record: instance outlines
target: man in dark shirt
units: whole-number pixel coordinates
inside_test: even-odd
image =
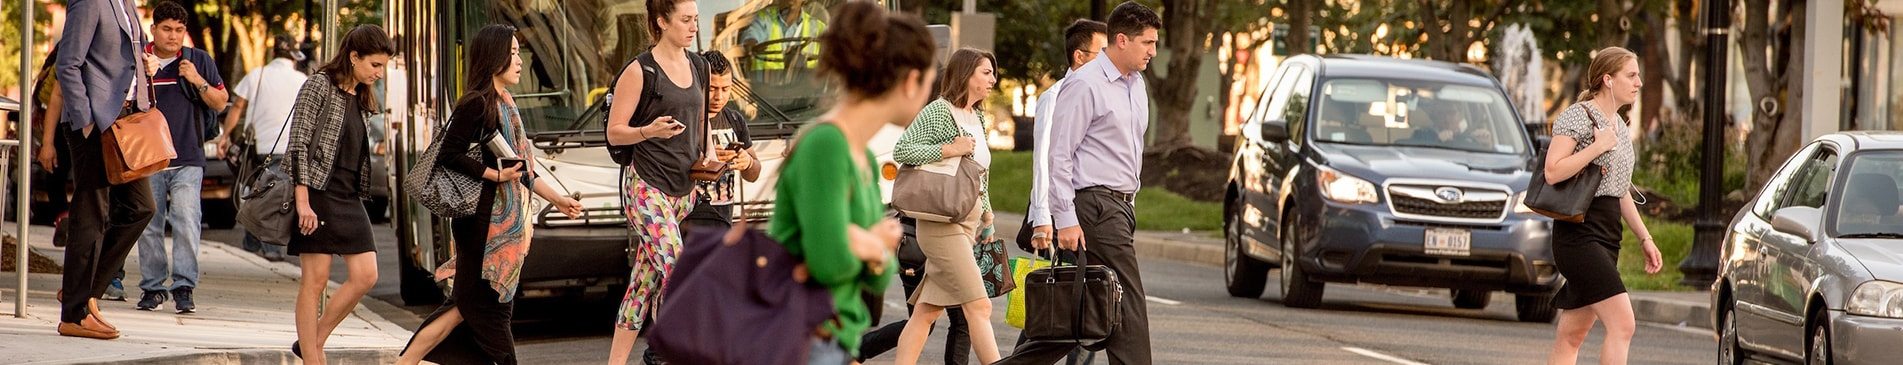
[[[148,178],[155,206],[154,215],[138,241],[139,265],[142,278],[139,285],[144,292],[136,308],[153,311],[171,297],[174,309],[181,314],[194,312],[193,290],[198,284],[199,274],[197,257],[200,235],[200,195],[206,162],[204,150],[205,132],[215,121],[215,115],[223,110],[228,98],[223,81],[214,61],[207,52],[183,46],[189,32],[186,26],[187,11],[177,3],[166,1],[154,6],[152,31],[154,41],[147,51],[161,60],[161,65],[153,79],[156,106],[168,121],[172,140],[177,156],[166,169]],[[169,255],[163,240],[169,224],[173,242]]]
[[[699,200],[685,222],[690,229],[704,227],[723,230],[731,226],[734,218],[732,206],[739,198],[740,184],[735,177],[742,178],[749,182],[758,180],[761,169],[756,162],[744,114],[738,110],[725,108],[731,99],[731,89],[734,85],[730,61],[718,51],[708,51],[703,54],[709,69],[708,125],[712,144],[718,160],[727,162],[727,170],[715,181],[698,182]]]

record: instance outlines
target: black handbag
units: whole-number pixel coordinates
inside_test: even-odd
[[[1088,255],[1080,253],[1072,266],[1059,264],[1034,270],[1026,275],[1023,287],[1026,297],[1026,325],[1022,335],[1029,341],[1074,342],[1087,347],[1094,346],[1108,338],[1120,328],[1124,291],[1116,271],[1104,265],[1088,265]]]
[[[1544,174],[1545,155],[1541,155],[1541,168],[1534,170],[1529,188],[1526,194],[1524,204],[1534,212],[1557,220],[1576,223],[1583,222],[1587,211],[1605,175],[1604,167],[1590,164],[1572,177],[1554,184],[1547,184]],[[1592,128],[1598,129],[1600,122],[1588,111],[1587,116],[1592,123]],[[1574,147],[1589,145],[1592,140],[1582,140]]]

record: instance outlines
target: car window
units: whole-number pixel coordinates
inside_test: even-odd
[[[1834,175],[1838,155],[1833,151],[1827,148],[1819,150],[1815,157],[1809,159],[1798,173],[1797,178],[1792,182],[1791,193],[1783,207],[1801,206],[1805,207],[1822,208],[1829,195],[1831,179]]]
[[[1290,92],[1300,75],[1307,73],[1306,67],[1299,65],[1291,65],[1278,80],[1267,106],[1267,110],[1262,110],[1258,121],[1267,121],[1269,117],[1286,117],[1287,104],[1290,97]]]
[[[1903,233],[1903,203],[1899,203],[1899,191],[1903,191],[1903,187],[1897,183],[1903,180],[1903,151],[1883,151],[1857,154],[1847,162],[1848,173],[1840,196],[1852,197],[1856,199],[1840,199],[1835,209],[1835,234],[1839,236],[1857,234],[1888,233]]]
[[[1495,88],[1426,81],[1348,78],[1328,80],[1322,87],[1322,99],[1314,126],[1317,141],[1384,146],[1415,146],[1486,152],[1520,154],[1528,149],[1523,127],[1513,115],[1513,109],[1502,93]]]
[[[1760,218],[1767,221],[1771,219],[1772,215],[1782,201],[1798,169],[1812,159],[1817,151],[1821,149],[1817,144],[1813,144],[1794,154],[1793,158],[1780,168],[1766,184],[1757,198],[1752,204],[1752,213]]]
[[[1303,68],[1299,76],[1295,78],[1286,101],[1283,105],[1283,114],[1288,123],[1289,136],[1303,136],[1309,111],[1310,96],[1313,84],[1313,73]],[[1297,143],[1301,143],[1302,138],[1294,138]]]

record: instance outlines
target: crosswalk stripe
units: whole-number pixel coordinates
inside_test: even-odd
[[[1341,349],[1349,352],[1368,357],[1393,363],[1407,365],[1428,365],[1428,364],[1409,360],[1357,347],[1341,347]]]

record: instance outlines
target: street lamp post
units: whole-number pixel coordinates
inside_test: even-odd
[[[1679,284],[1698,288],[1709,288],[1715,280],[1725,227],[1721,217],[1725,133],[1725,85],[1728,62],[1728,33],[1731,23],[1731,6],[1729,0],[1713,0],[1704,2],[1703,17],[1705,21],[1704,32],[1707,50],[1701,78],[1704,84],[1702,166],[1694,241],[1688,256],[1677,266],[1683,276]]]
[[[35,2],[24,2],[21,11],[20,33],[22,36],[20,62],[21,67],[19,81],[21,85],[20,116],[17,129],[20,142],[17,147],[18,165],[14,170],[17,174],[17,193],[14,198],[18,207],[16,223],[17,232],[15,261],[18,274],[14,313],[17,318],[25,318],[26,300],[29,270],[28,220],[30,197],[30,155],[33,151],[31,142],[34,101],[32,55],[34,46],[33,31],[34,17],[36,10],[31,5]]]

